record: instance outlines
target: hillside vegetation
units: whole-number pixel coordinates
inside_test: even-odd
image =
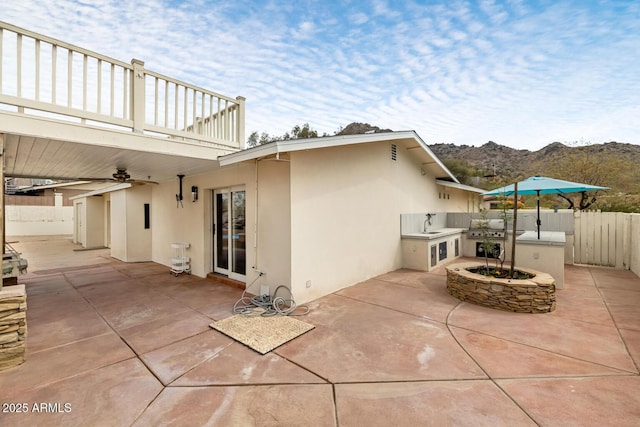
[[[599,144],[578,144],[566,145],[558,142],[554,142],[537,151],[519,150],[490,142],[478,147],[449,144],[438,144],[430,145],[430,149],[434,152],[461,182],[481,188],[492,189],[521,180],[534,175],[539,175],[612,188],[611,190],[590,195],[598,199],[588,208],[610,211],[640,212],[640,167],[640,146],[626,143],[610,142]],[[551,206],[567,207],[568,203],[562,201],[556,196],[546,196],[542,203]]]

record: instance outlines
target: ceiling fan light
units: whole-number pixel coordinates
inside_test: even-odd
[[[112,175],[114,179],[122,183],[126,182],[127,180],[131,178],[131,177],[126,171],[126,169],[117,169],[117,172]]]

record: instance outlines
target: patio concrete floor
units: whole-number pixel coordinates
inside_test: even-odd
[[[29,274],[21,278],[28,290],[28,322],[27,361],[20,366],[0,373],[1,425],[77,425],[106,426],[195,425],[335,426],[416,425],[565,426],[640,425],[640,279],[629,271],[575,266],[565,268],[565,289],[557,291],[558,309],[550,314],[517,314],[493,310],[458,301],[446,293],[444,268],[431,273],[406,270],[391,272],[311,302],[309,314],[298,319],[316,325],[315,329],[263,356],[208,327],[209,322],[227,317],[242,291],[193,276],[171,276],[168,267],[152,263],[123,263],[110,258],[107,250],[75,252],[68,238],[19,238],[15,246],[30,262]],[[28,413],[10,413],[9,403],[27,403]],[[56,412],[34,412],[33,404],[47,403]]]

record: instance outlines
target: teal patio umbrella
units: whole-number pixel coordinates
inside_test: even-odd
[[[540,228],[541,224],[540,217],[540,194],[554,194],[577,193],[588,191],[607,190],[610,188],[574,182],[539,176],[534,176],[518,182],[516,195],[514,189],[514,184],[509,185],[485,192],[483,195],[488,196],[504,196],[537,195],[537,222],[538,239],[540,239]]]

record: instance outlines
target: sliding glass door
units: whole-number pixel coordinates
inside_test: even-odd
[[[246,195],[244,187],[233,187],[225,189],[215,190],[213,199],[214,237],[214,271],[240,281],[245,281],[246,272],[245,203]]]

